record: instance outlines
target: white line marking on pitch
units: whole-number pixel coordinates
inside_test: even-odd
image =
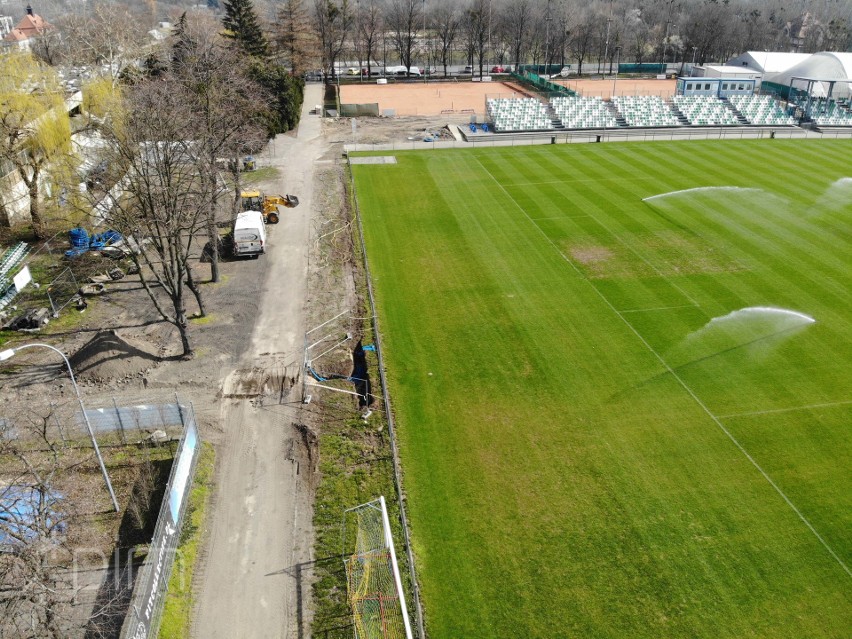
[[[602,300],[622,321],[657,359],[679,384],[749,461],[787,504],[850,578],[852,578],[852,571],[843,561],[790,499],[717,417],[675,371],[626,318],[623,314],[619,312],[606,296],[585,276],[581,270],[535,222],[508,192],[505,188],[491,173],[480,160],[476,157],[478,163],[511,201],[535,227],[545,239],[597,294]]]
[[[587,183],[605,181],[616,181],[620,182],[629,181],[643,181],[658,180],[657,176],[644,176],[628,178],[622,178],[614,176],[610,177],[603,176],[600,178],[581,178],[565,180],[556,180],[533,182],[519,182],[510,184],[510,186],[536,186],[556,184],[564,184]]]
[[[719,416],[719,419],[725,419],[749,416],[755,416],[779,413],[791,412],[819,408],[828,408],[852,404],[852,399],[842,401],[823,403],[776,409],[770,409],[757,411],[736,413]]]
[[[573,214],[571,215],[558,216],[548,217],[534,218],[535,221],[552,220],[571,219],[578,218],[582,218],[591,217],[587,214]]]
[[[622,310],[617,312],[624,313],[635,313],[657,311],[677,309],[688,308],[693,308],[696,306],[692,304],[688,304],[684,305],[679,305],[659,307],[649,308],[642,308]]]

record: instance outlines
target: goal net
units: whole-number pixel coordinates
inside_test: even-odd
[[[352,613],[357,639],[413,639],[384,498],[379,499],[347,510],[344,515],[344,535],[347,531],[347,523],[355,530],[355,552],[345,560],[347,579],[348,598]],[[352,517],[353,521],[347,522],[346,517]]]

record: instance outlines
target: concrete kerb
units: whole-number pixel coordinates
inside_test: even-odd
[[[461,140],[450,125],[454,140],[425,142],[414,140],[377,144],[345,144],[343,150],[347,153],[354,152],[412,150],[422,150],[535,145],[609,142],[682,141],[712,139],[730,140],[747,139],[835,139],[852,137],[852,128],[817,131],[793,127],[724,127],[637,129],[605,129],[572,131],[558,130],[493,134],[468,138],[461,127],[457,127]]]

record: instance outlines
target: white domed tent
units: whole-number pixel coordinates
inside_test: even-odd
[[[742,67],[752,69],[761,73],[766,77],[784,72],[808,58],[812,54],[784,52],[754,51],[748,51],[728,60],[726,66]]]
[[[807,92],[812,98],[849,98],[852,79],[852,53],[842,52],[819,52],[780,73],[764,76],[764,88],[772,88],[786,97],[792,87],[797,92]]]

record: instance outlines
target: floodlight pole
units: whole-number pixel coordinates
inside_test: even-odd
[[[613,78],[613,83],[612,98],[616,97],[616,86],[618,74],[621,48],[620,46],[617,46],[615,50],[616,50],[616,71]]]
[[[92,427],[85,409],[79,389],[75,379],[71,365],[65,354],[55,347],[42,343],[33,343],[6,350],[0,351],[0,362],[9,359],[18,352],[25,349],[37,347],[47,348],[57,353],[61,356],[67,367],[76,396],[97,458],[99,463],[102,474],[110,496],[115,512],[120,512],[120,510],[109,476],[99,449]]]
[[[662,54],[662,58],[661,62],[663,66],[662,71],[665,76],[667,70],[666,55],[666,51],[668,42],[669,32],[669,26],[671,25],[671,21],[667,21],[666,24],[665,35],[663,41]],[[669,3],[670,8],[672,3]]]
[[[549,79],[548,68],[549,45],[550,43],[549,36],[551,16],[550,12],[551,6],[551,0],[547,0],[546,16],[545,20],[546,26],[545,49],[544,63],[545,67],[545,71],[543,75]]]
[[[427,76],[429,69],[429,53],[427,36],[426,31],[427,18],[426,11],[426,0],[423,0],[423,6],[422,10],[423,14],[423,41],[424,51],[425,67],[423,70],[423,76],[424,84],[427,84],[428,80]]]

